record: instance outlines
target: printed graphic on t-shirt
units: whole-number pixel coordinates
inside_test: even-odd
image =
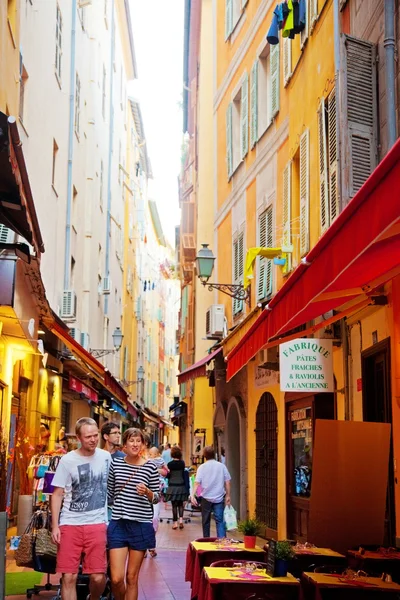
[[[108,465],[108,461],[104,461],[100,470],[94,470],[91,463],[85,463],[77,466],[77,470],[78,476],[72,475],[72,492],[71,501],[69,509],[72,512],[87,512],[103,508],[106,502]]]

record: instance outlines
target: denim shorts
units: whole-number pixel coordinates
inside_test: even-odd
[[[156,545],[155,534],[152,522],[140,522],[126,519],[110,520],[107,533],[108,547],[110,550],[118,548],[128,548],[132,550],[144,551],[149,549],[153,549]]]

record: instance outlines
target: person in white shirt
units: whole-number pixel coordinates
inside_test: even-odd
[[[111,457],[110,453],[98,448],[99,432],[96,422],[90,418],[85,417],[78,420],[75,427],[76,435],[81,444],[80,448],[70,452],[61,458],[53,479],[54,490],[51,501],[52,519],[52,535],[54,542],[58,544],[57,563],[57,572],[62,574],[62,600],[77,600],[76,582],[83,554],[83,573],[90,574],[90,600],[99,600],[104,590],[106,581],[105,576],[107,568],[106,551],[107,529],[107,480]]]
[[[210,537],[210,529],[211,515],[214,514],[217,531],[217,536],[220,538],[225,537],[226,531],[223,516],[225,505],[231,505],[230,493],[231,489],[231,477],[225,465],[215,459],[215,452],[213,446],[206,446],[202,452],[206,462],[198,467],[191,498],[191,503],[197,507],[196,491],[199,485],[202,489],[201,504],[203,537]]]
[[[171,445],[168,443],[167,443],[162,453],[162,458],[167,466],[172,459],[171,458]]]

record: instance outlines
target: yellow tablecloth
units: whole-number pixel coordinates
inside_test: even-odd
[[[262,583],[281,583],[299,585],[299,581],[294,577],[288,573],[287,577],[272,577],[262,571],[258,571],[254,572],[254,579],[250,577],[239,568],[209,567],[205,567],[204,571],[206,575],[211,582],[216,581],[241,581],[249,583],[259,582]]]
[[[331,549],[327,548],[312,547],[314,548],[305,549],[304,552],[300,550],[295,553],[299,555],[299,556],[306,555],[319,555],[335,557],[345,558],[345,556]]]
[[[262,548],[257,546],[253,549],[249,549],[245,547],[243,542],[239,543],[232,544],[227,546],[222,546],[218,545],[214,542],[198,542],[194,541],[190,543],[196,551],[230,551],[234,552],[235,550],[239,551],[254,552],[263,552]]]
[[[353,587],[358,588],[359,586],[355,583],[348,581],[343,577],[338,577],[322,573],[313,573],[307,572],[303,574],[310,581],[322,587],[342,586],[343,587]],[[400,585],[396,583],[387,583],[376,577],[367,577],[355,581],[355,582],[359,581],[361,588],[363,584],[370,584],[365,586],[365,588],[370,588],[375,590],[380,589],[387,591],[395,591],[400,592]]]

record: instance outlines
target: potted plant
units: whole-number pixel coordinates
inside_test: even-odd
[[[278,541],[276,545],[275,566],[275,576],[279,577],[283,577],[287,576],[288,571],[289,563],[294,557],[295,553],[292,546],[289,541],[285,540],[281,541]]]
[[[238,526],[238,531],[243,533],[244,538],[244,542],[245,548],[252,549],[250,548],[255,548],[257,535],[260,535],[264,533],[266,527],[264,523],[259,520],[255,517],[250,517],[243,520],[239,521]]]

